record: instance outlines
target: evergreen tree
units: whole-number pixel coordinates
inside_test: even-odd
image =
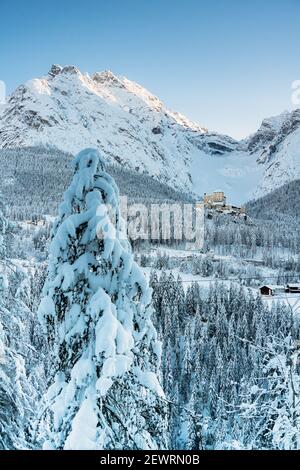
[[[51,361],[53,370],[50,385],[44,400],[45,412],[40,427],[41,437],[44,441],[44,448],[61,449],[161,449],[167,446],[166,428],[167,424],[164,395],[156,376],[160,361],[160,345],[157,340],[157,334],[151,320],[151,291],[140,269],[134,261],[119,212],[119,192],[114,180],[105,170],[105,164],[96,150],[88,149],[79,153],[74,161],[75,171],[71,185],[64,195],[64,201],[60,207],[59,216],[54,226],[50,250],[48,274],[39,311],[39,317],[46,332],[52,355]]]

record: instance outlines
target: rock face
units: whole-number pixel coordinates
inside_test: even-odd
[[[266,150],[278,133],[281,127],[288,115],[288,113],[284,113],[278,116],[270,118],[264,119],[260,127],[257,132],[252,135],[246,140],[248,149],[250,153],[260,152],[261,153]]]
[[[210,192],[220,186],[235,198],[240,194],[239,202],[254,196],[262,195],[287,182],[300,177],[299,153],[300,143],[300,109],[277,117],[264,120],[258,131],[241,143],[229,137],[214,133],[178,113],[170,111],[158,98],[136,83],[107,71],[93,74],[82,73],[77,67],[53,65],[45,77],[31,80],[17,88],[0,112],[0,148],[14,148],[40,145],[53,146],[65,152],[76,153],[86,146],[99,149],[109,163],[115,163],[149,175],[176,189],[198,193]]]
[[[294,180],[300,178],[300,108],[290,112],[286,112],[276,117],[264,120],[259,130],[246,141],[248,152],[256,156],[258,164],[264,166],[264,172],[261,180],[258,184],[258,194],[265,194],[281,186],[286,183]]]

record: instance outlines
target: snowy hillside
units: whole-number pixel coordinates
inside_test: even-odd
[[[284,185],[300,178],[300,109],[290,112],[285,112],[280,115],[264,120],[257,132],[239,143],[233,142],[230,150],[230,142],[226,153],[223,149],[223,154],[213,159],[206,153],[201,155],[201,167],[199,167],[199,158],[194,158],[191,172],[195,190],[202,188],[207,192],[214,188],[223,188],[231,198],[238,203],[263,196]],[[211,135],[197,137],[197,141],[204,139],[208,141]],[[218,142],[215,138],[213,145]]]
[[[47,76],[40,79],[34,79],[19,87],[11,97],[1,117],[0,130],[0,147],[19,147],[40,144],[51,144],[66,152],[74,153],[86,146],[100,148],[109,162],[116,162],[141,172],[147,173],[178,188],[191,187],[191,178],[189,171],[192,145],[188,138],[188,132],[203,134],[206,130],[178,114],[170,112],[157,98],[138,85],[124,78],[117,77],[110,72],[97,73],[92,76],[82,73],[76,68],[72,66],[63,67],[53,66]]]
[[[293,220],[295,224],[300,223],[300,180],[296,180],[282,186],[261,198],[251,201],[247,205],[247,211],[251,217],[269,220],[278,221],[280,219],[288,219]]]
[[[39,147],[16,149],[0,149],[0,157],[1,177],[0,188],[1,196],[7,204],[7,211],[14,220],[30,219],[33,214],[37,216],[46,215],[55,216],[61,199],[72,178],[72,168],[69,162],[74,158],[69,154],[51,148],[47,149]],[[145,174],[140,174],[133,170],[127,169],[117,165],[109,165],[109,170],[119,186],[121,196],[127,196],[129,201],[151,203],[156,202],[177,201],[186,202],[190,201],[190,196],[182,191],[177,191]],[[30,191],[28,191],[28,181],[30,181]]]
[[[258,192],[261,196],[283,185],[300,177],[300,108],[290,113],[284,113],[276,117],[264,120],[259,130],[252,136],[248,140],[248,150],[256,156],[258,162],[264,169],[263,177],[258,186]]]
[[[34,79],[21,86],[13,93],[0,117],[0,148],[20,147],[44,144],[54,145],[61,150],[74,154],[85,146],[100,148],[110,163],[114,162],[147,174],[178,189],[193,190],[191,170],[194,158],[198,159],[203,155],[221,155],[232,152],[239,143],[228,137],[207,133],[206,129],[178,113],[172,112],[165,107],[161,101],[139,85],[122,77],[116,76],[110,72],[96,73],[92,76],[81,73],[75,66],[52,66],[48,75],[40,79]]]
[[[278,117],[265,120],[260,129],[246,140],[239,142],[229,137],[211,132],[178,113],[170,111],[160,100],[138,84],[107,71],[91,75],[83,73],[73,66],[53,65],[47,76],[31,80],[17,88],[0,114],[0,148],[13,148],[43,145],[55,146],[60,150],[73,154],[86,146],[100,149],[109,163],[115,163],[153,177],[157,180],[179,190],[191,191],[199,195],[220,188],[224,189],[232,202],[240,203],[258,195],[262,195],[283,184],[300,177],[299,153],[300,139],[300,111],[285,113]]]

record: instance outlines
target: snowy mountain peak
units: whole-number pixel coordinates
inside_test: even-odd
[[[258,194],[263,195],[283,185],[300,177],[300,108],[289,112],[285,112],[275,117],[265,119],[256,133],[247,140],[248,150],[257,160],[258,164],[264,168],[263,176],[258,186]]]
[[[119,86],[124,88],[124,84],[123,84],[121,79],[111,71],[107,70],[102,72],[97,72],[92,75],[92,79],[96,82],[103,85],[108,85]]]
[[[54,77],[60,73],[61,73],[62,69],[63,68],[59,65],[55,64],[53,64],[50,69],[48,73],[48,74],[50,77]]]
[[[53,64],[50,69],[48,73],[49,76],[54,77],[60,74],[61,73],[67,74],[71,74],[78,75],[82,73],[80,71],[76,66],[72,65],[67,65],[63,67],[59,65],[55,64]]]
[[[191,121],[183,115],[171,111],[154,95],[138,84],[126,78],[114,74],[110,71],[98,72],[92,75],[80,72],[78,68],[72,65],[63,66],[54,64],[46,76],[30,80],[16,90],[10,97],[6,108],[0,117],[0,147],[20,147],[36,145],[52,145],[64,151],[75,153],[84,147],[93,147],[102,151],[108,162],[120,164],[148,174],[161,181],[179,189],[193,189],[192,179],[190,169],[196,148],[193,138],[207,133],[207,129]]]
[[[30,80],[16,89],[0,113],[0,148],[42,145],[54,146],[63,151],[75,154],[86,146],[100,150],[108,162],[118,164],[152,176],[159,181],[177,189],[194,192],[201,196],[205,192],[211,192],[216,186],[222,187],[235,203],[243,202],[250,197],[261,195],[287,182],[300,177],[299,151],[300,143],[300,109],[264,120],[258,131],[243,142],[210,131],[179,113],[169,110],[160,99],[137,83],[110,71],[97,72],[91,75],[82,72],[74,65],[62,65],[53,64],[46,76]]]
[[[247,139],[248,148],[251,153],[255,153],[257,150],[263,152],[266,148],[273,140],[280,131],[283,124],[288,120],[291,113],[285,111],[279,115],[264,119],[259,129]]]

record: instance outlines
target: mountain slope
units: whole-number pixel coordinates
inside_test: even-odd
[[[253,201],[250,201],[247,205],[247,211],[253,218],[260,219],[278,221],[278,219],[287,218],[292,219],[299,224],[300,216],[300,179],[286,184],[266,195]]]
[[[300,178],[300,109],[296,109],[290,113],[286,112],[276,117],[264,120],[259,130],[247,140],[247,149],[249,153],[256,157],[258,163],[264,170],[262,178],[259,183],[257,188],[256,195],[264,195],[290,181]]]
[[[29,148],[7,149],[0,149],[0,164],[1,172],[0,191],[1,199],[4,203],[9,217],[16,220],[30,219],[34,216],[48,215],[55,216],[63,194],[72,179],[73,169],[70,163],[73,158],[70,154],[62,152],[52,148],[33,147]],[[134,170],[126,169],[119,165],[109,165],[108,170],[116,181],[122,196],[127,196],[128,202],[143,203],[162,203],[167,201],[173,202],[190,202],[189,195],[175,190],[147,175],[138,173]],[[30,191],[27,189],[30,183]]]
[[[192,190],[192,178],[190,172],[193,150],[200,146],[205,153],[222,154],[233,149],[236,143],[233,139],[221,136],[209,137],[207,141],[203,138],[207,133],[206,129],[192,122],[182,115],[169,111],[160,100],[139,85],[124,78],[118,77],[109,72],[96,73],[92,76],[82,73],[74,66],[53,66],[45,78],[31,80],[17,89],[10,98],[0,118],[0,147],[19,147],[51,144],[65,152],[75,153],[85,147],[96,147],[103,152],[110,163],[115,162],[152,176],[159,180],[179,189]]]
[[[31,80],[21,86],[13,93],[0,113],[0,148],[13,148],[39,146],[54,146],[63,152],[74,154],[85,147],[98,148],[104,155],[107,161],[149,176],[175,189],[200,195],[222,188],[233,203],[242,203],[254,197],[259,197],[288,182],[300,178],[300,110],[264,120],[257,132],[244,141],[238,142],[230,137],[211,132],[178,113],[170,111],[160,100],[138,84],[107,71],[91,75],[82,73],[75,67],[53,65],[46,77]]]

